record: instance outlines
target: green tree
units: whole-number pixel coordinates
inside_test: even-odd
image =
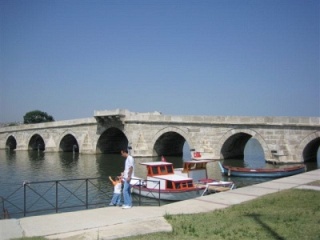
[[[40,110],[35,110],[26,113],[23,118],[24,118],[24,124],[40,123],[45,122],[50,122],[54,121],[54,119],[50,114],[49,116],[46,112],[38,111]]]

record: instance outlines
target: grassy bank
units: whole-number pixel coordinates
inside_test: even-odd
[[[320,191],[292,189],[269,195],[243,204],[233,206],[229,208],[201,214],[179,215],[167,215],[166,219],[173,227],[173,233],[158,233],[126,238],[132,240],[138,239],[140,240],[161,239],[165,240],[184,239],[209,239],[222,240],[233,239],[257,239],[261,240],[266,239],[288,239],[293,240],[308,239],[313,240],[320,239]]]

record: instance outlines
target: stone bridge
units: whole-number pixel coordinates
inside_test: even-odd
[[[225,116],[177,116],[163,115],[159,112],[145,113],[136,113],[121,109],[108,111],[95,111],[92,118],[23,125],[0,128],[0,149],[29,150],[52,152],[64,151],[69,152],[75,151],[84,154],[119,153],[121,149],[129,147],[133,156],[137,157],[166,156],[182,156],[184,143],[187,143],[193,156],[198,156],[204,159],[216,159],[243,158],[245,145],[251,137],[256,139],[262,147],[266,161],[277,163],[289,163],[296,162],[317,161],[317,152],[320,147],[320,117],[247,117]]]

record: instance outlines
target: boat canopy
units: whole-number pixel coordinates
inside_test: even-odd
[[[187,172],[191,170],[207,169],[206,168],[206,166],[209,161],[186,161],[188,162],[184,162],[183,167],[183,172]]]
[[[150,162],[146,163],[141,163],[142,165],[146,165],[147,169],[147,176],[154,176],[163,175],[174,174],[173,165],[172,163],[166,162]]]
[[[204,182],[213,181],[213,179],[208,179],[207,168],[207,163],[211,162],[210,161],[206,161],[202,160],[202,161],[193,160],[191,161],[187,161],[183,163],[183,168],[178,168],[174,169],[175,173],[176,174],[191,178],[195,181],[193,182]]]

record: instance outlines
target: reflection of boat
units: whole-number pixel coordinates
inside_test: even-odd
[[[170,200],[175,201],[180,200],[184,200],[202,196],[202,195],[206,189],[206,186],[199,186],[195,185],[193,179],[190,177],[179,175],[174,172],[173,164],[168,162],[149,162],[140,164],[147,166],[147,178],[144,180],[135,180],[135,184],[132,184],[132,189],[133,193],[138,194],[142,196],[164,200]]]
[[[192,178],[197,186],[204,186],[206,187],[206,191],[204,191],[204,195],[206,193],[213,193],[218,192],[227,191],[234,188],[235,186],[233,182],[227,181],[221,181],[213,179],[209,179],[208,177],[207,168],[207,164],[213,161],[199,160],[190,160],[192,161],[187,161],[183,163],[183,168],[179,168],[175,169],[175,173],[183,176]]]
[[[222,173],[225,175],[229,176],[248,177],[268,177],[273,178],[284,177],[293,175],[307,171],[305,165],[299,165],[283,168],[264,169],[260,168],[255,169],[251,168],[233,167],[224,165],[219,162],[218,162]]]

